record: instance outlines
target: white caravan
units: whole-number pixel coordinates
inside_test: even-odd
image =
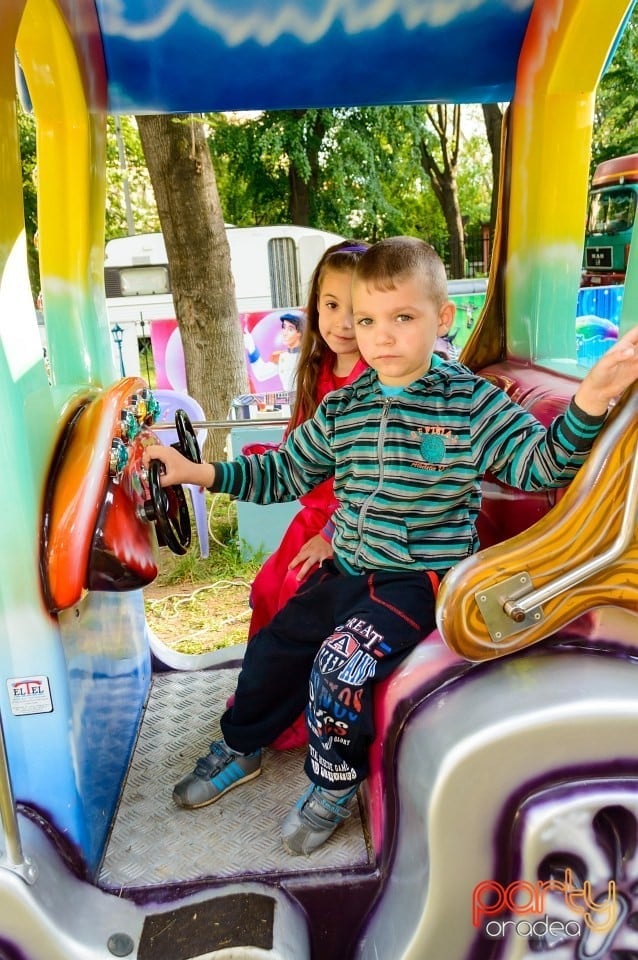
[[[342,239],[340,235],[307,227],[291,225],[240,227],[226,226],[235,283],[238,309],[239,313],[304,305],[313,268],[326,248]],[[173,319],[175,315],[166,250],[162,233],[131,235],[107,241],[105,251],[105,284],[107,309],[116,359],[123,375],[140,375],[138,339],[150,336],[151,321]]]

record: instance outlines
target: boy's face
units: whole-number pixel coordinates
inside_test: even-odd
[[[353,282],[352,294],[356,336],[361,354],[370,366],[377,370],[380,382],[388,386],[406,386],[419,378],[429,370],[436,338],[448,332],[454,320],[455,308],[454,303],[446,302],[439,310],[431,299],[427,282],[412,274],[395,281],[394,289],[380,290],[357,278]]]

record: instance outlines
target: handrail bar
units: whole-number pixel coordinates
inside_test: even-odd
[[[226,421],[202,421],[192,422],[193,429],[198,429],[219,430],[223,429],[227,430],[237,427],[276,426],[286,427],[288,423],[288,418],[255,418],[253,419],[225,420]],[[153,431],[170,430],[175,430],[175,426],[174,422],[154,423],[151,428]]]
[[[19,827],[7,755],[6,744],[2,719],[0,714],[0,820],[5,840],[5,853],[7,861],[7,867],[17,873],[30,883],[35,882],[37,871],[31,862],[24,856]]]

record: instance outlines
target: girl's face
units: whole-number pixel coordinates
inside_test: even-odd
[[[352,310],[351,288],[352,274],[351,270],[336,270],[328,267],[323,273],[319,287],[317,304],[320,334],[328,346],[336,355],[334,371],[337,375],[347,375],[360,356],[355,337]]]

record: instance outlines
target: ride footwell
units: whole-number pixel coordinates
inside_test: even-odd
[[[228,879],[240,876],[305,872],[311,869],[366,867],[370,862],[359,806],[353,803],[351,816],[332,838],[309,857],[287,855],[280,841],[280,823],[308,783],[303,771],[304,749],[283,752],[265,749],[261,776],[229,792],[218,802],[191,812],[175,806],[171,797],[173,784],[192,769],[198,757],[204,754],[210,741],[220,736],[218,720],[228,698],[234,692],[238,670],[228,668],[188,673],[179,672],[155,675],[135,750],[97,882],[106,889],[136,888],[205,879]]]

